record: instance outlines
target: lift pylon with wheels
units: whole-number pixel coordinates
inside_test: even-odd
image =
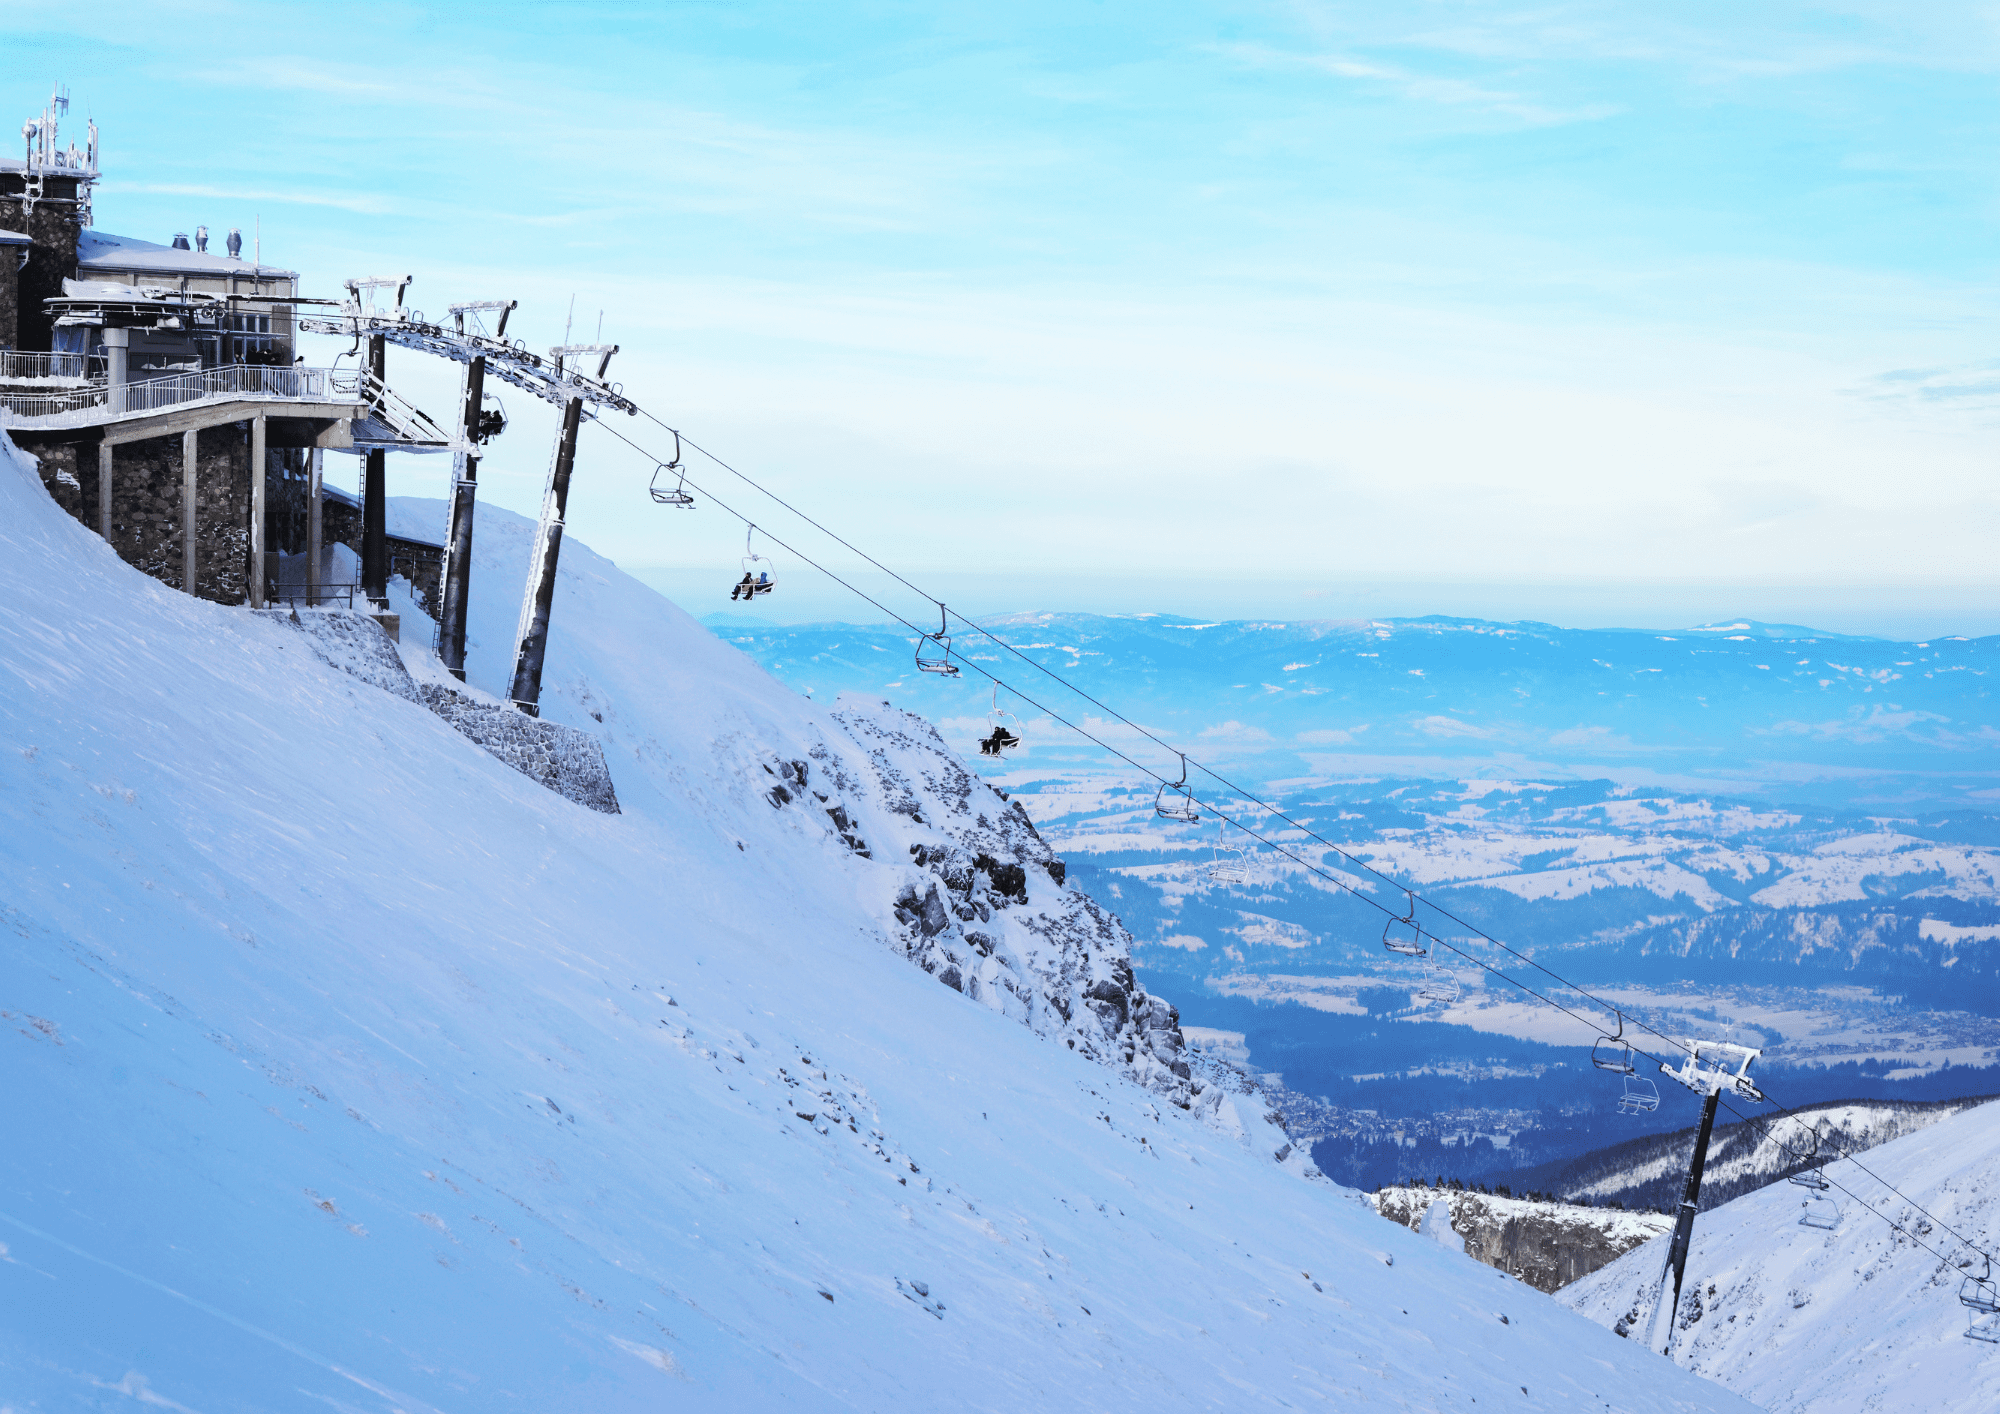
[[[1701,1120],[1674,1229],[1657,1286],[1647,1336],[1648,1348],[1661,1352],[1657,1331],[1664,1315],[1667,1323],[1664,1352],[1671,1359],[1676,1338],[1678,1309],[1702,1176],[1721,1092],[1728,1088],[1741,1097],[1762,1100],[1762,1094],[1748,1078],[1749,1065],[1761,1055],[1761,1050],[1729,1043],[1689,1039],[1678,1042],[1687,1057],[1679,1071],[1663,1063],[1660,1070],[1705,1096]]]

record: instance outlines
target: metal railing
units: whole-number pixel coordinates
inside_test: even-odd
[[[105,356],[73,352],[43,352],[0,350],[0,380],[16,381],[82,382],[106,376],[107,364]]]
[[[322,584],[316,595],[310,592],[304,584],[294,583],[267,588],[267,600],[271,607],[329,607],[339,604],[352,610],[361,591],[359,583]]]
[[[329,392],[328,369],[255,365],[228,365],[223,367],[175,374],[124,384],[122,389],[108,390],[114,405],[120,401],[118,394],[122,392],[122,415],[134,415],[192,402],[235,399],[325,401]]]
[[[101,383],[62,392],[19,392],[0,390],[0,425],[28,428],[88,425],[195,403],[246,400],[269,401],[347,401],[332,386],[328,369],[261,365],[230,365],[217,368],[172,374],[111,387]]]

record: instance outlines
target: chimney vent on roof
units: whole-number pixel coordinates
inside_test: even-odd
[[[229,256],[233,259],[239,259],[242,243],[241,234],[239,228],[231,228],[228,234],[226,244]]]
[[[200,252],[206,252],[208,241],[208,228],[204,225],[197,225],[195,233],[195,249]]]
[[[190,250],[188,236],[184,233],[176,233],[173,239],[171,248],[178,250]]]

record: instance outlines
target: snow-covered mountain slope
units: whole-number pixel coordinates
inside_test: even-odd
[[[1512,1182],[1549,1187],[1566,1198],[1666,1212],[1678,1207],[1697,1130],[1691,1127],[1664,1134],[1645,1136],[1559,1164],[1513,1173]],[[1808,1167],[1802,1156],[1812,1141],[1801,1130],[1786,1122],[1771,1124],[1767,1115],[1757,1123],[1717,1124],[1706,1160],[1700,1206],[1707,1211]],[[1928,1103],[1906,1103],[1868,1100],[1800,1107],[1792,1112],[1819,1129],[1823,1153],[1859,1154],[1943,1120],[1976,1105],[1990,1103],[1990,1096]]]
[[[423,707],[327,666],[286,623],[189,600],[122,566],[10,460],[0,465],[0,917],[0,1403],[11,1408],[490,1410],[1293,1407],[1328,1402],[1445,1409],[1742,1410],[1735,1397],[1686,1375],[1654,1376],[1643,1354],[1512,1282],[1384,1224],[1364,1206],[1173,1102],[1172,1039],[1127,991],[1124,1025],[1095,986],[1115,970],[1117,936],[1046,936],[1098,925],[1049,875],[989,870],[937,896],[958,926],[926,935],[893,922],[896,900],[943,879],[906,848],[974,842],[914,745],[889,754],[924,819],[893,812],[896,782],[843,727],[571,542],[548,678],[552,713],[602,731],[623,814],[582,809],[505,766]],[[1012,1016],[912,965],[915,937],[958,948],[996,887],[1016,910],[993,954],[1074,974],[1071,1020]],[[489,512],[474,611],[485,667],[510,634],[521,527]],[[772,803],[781,765],[799,762],[808,796]],[[1088,1017],[1106,1064],[1072,1051]]]
[[[1846,1160],[1828,1166],[1827,1176],[1859,1196],[1831,1193],[1844,1211],[1836,1229],[1827,1231],[1799,1224],[1804,1188],[1778,1182],[1698,1218],[1683,1292],[1678,1360],[1777,1414],[1844,1414],[1848,1411],[1900,1410],[1971,1414],[2000,1407],[2000,1346],[1963,1338],[1967,1314],[1956,1298],[1962,1274],[1954,1262],[1963,1252],[1943,1223],[1991,1247],[2000,1241],[2000,1104],[1972,1109],[1870,1151],[1861,1162],[1941,1221],[1935,1223]],[[1563,1290],[1557,1299],[1607,1326],[1622,1323],[1643,1333],[1663,1255],[1661,1238]],[[1877,1214],[1894,1217],[1951,1263],[1897,1232]]]

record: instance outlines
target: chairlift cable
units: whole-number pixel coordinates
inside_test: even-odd
[[[1391,877],[1305,826],[1197,760],[1194,764],[1214,780],[1320,844],[1358,869],[1404,892],[1414,901],[1422,901],[1444,918],[1536,969],[1571,991],[1621,1018],[1623,1012],[1551,969],[1395,881]],[[943,608],[943,604],[893,570],[695,442],[682,436],[683,443],[910,589]],[[1206,808],[1253,838],[1396,921],[1406,918],[1346,880],[1209,803]],[[763,527],[755,527],[749,517],[695,483],[689,482],[727,513],[764,532],[768,539],[922,638],[931,635],[894,610]],[[998,686],[1007,686],[1010,692],[1078,735],[1165,787],[1177,784],[1068,719],[974,661],[965,658],[966,664]],[[956,616],[968,627],[1166,749],[1175,751],[1182,761],[1181,789],[1185,791],[1186,754],[1171,747],[1151,732],[1068,681],[1063,676],[961,614]],[[1423,927],[1413,923],[1419,940],[1425,937],[1540,1002],[1596,1030],[1598,1023]],[[1991,1253],[1877,1174],[1836,1144],[1839,1159],[1845,1159],[1957,1239],[1962,1246],[1990,1260]],[[1742,1122],[1749,1124],[1788,1156],[1797,1157],[1793,1149],[1770,1133],[1770,1120],[1745,1114],[1724,1101],[1724,1106]],[[1681,1040],[1666,1035],[1642,1019],[1634,1016],[1632,1021],[1670,1048],[1698,1058],[1697,1053]],[[1900,1223],[1863,1202],[1863,1206],[1948,1265],[1949,1260]],[[596,424],[643,456],[651,454],[606,422]],[[1798,1113],[1766,1096],[1765,1100],[1779,1112],[1775,1118],[1790,1118],[1804,1125]],[[663,429],[683,435],[641,407],[640,412]],[[1670,1073],[1670,1068],[1649,1051],[1633,1049]],[[1828,1180],[1859,1204],[1860,1197],[1835,1180]]]

